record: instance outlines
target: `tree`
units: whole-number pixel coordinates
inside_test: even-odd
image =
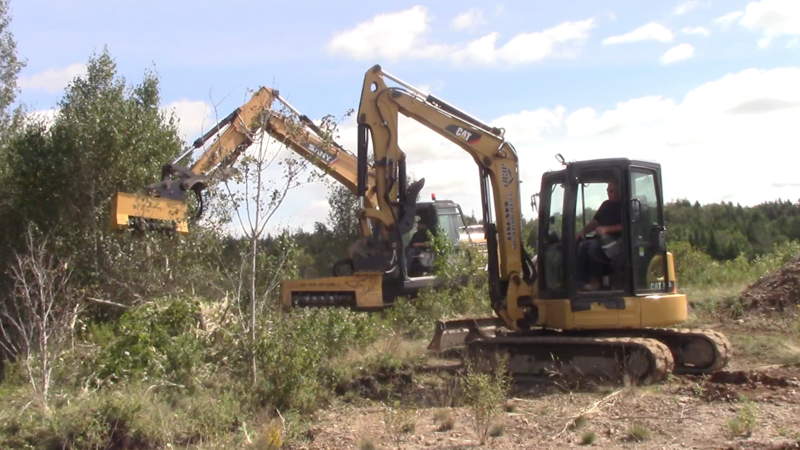
[[[19,358],[26,369],[31,385],[43,408],[47,409],[51,376],[54,366],[64,349],[81,305],[80,293],[73,288],[70,278],[73,270],[69,261],[56,258],[48,247],[48,240],[35,238],[32,227],[27,230],[25,239],[27,253],[15,255],[15,263],[10,269],[14,287],[11,298],[0,304],[0,345],[11,357]]]
[[[18,58],[15,39],[9,28],[11,23],[9,7],[9,0],[0,0],[0,145],[5,144],[9,127],[12,121],[12,116],[18,115],[10,113],[8,109],[14,102],[18,93],[17,78],[19,73],[26,63]],[[19,108],[16,113],[21,112]]]
[[[220,202],[213,208],[221,213],[220,218],[225,217],[226,211],[231,211],[239,230],[243,234],[247,247],[242,256],[245,263],[231,279],[236,287],[239,313],[246,337],[248,366],[252,385],[256,385],[258,372],[256,351],[259,338],[258,320],[269,306],[281,281],[293,277],[295,271],[292,263],[295,250],[294,240],[285,232],[276,240],[269,239],[272,244],[269,252],[264,251],[267,228],[275,214],[280,208],[289,192],[318,179],[325,174],[320,171],[306,171],[311,162],[287,151],[288,144],[274,139],[266,133],[265,129],[271,114],[275,112],[286,118],[287,140],[297,139],[299,134],[305,132],[305,125],[284,106],[281,111],[272,111],[272,104],[264,104],[254,123],[246,124],[254,135],[253,143],[231,167],[233,176],[224,180],[214,188],[214,198]],[[322,119],[324,145],[331,145],[336,124],[329,115]],[[246,303],[242,301],[246,291]]]
[[[361,235],[359,223],[356,212],[359,208],[358,197],[351,192],[346,186],[338,183],[329,186],[328,191],[328,201],[329,209],[327,226],[333,234],[332,248],[334,254],[330,254],[328,263],[331,264],[336,260],[344,257],[347,246],[358,240]]]
[[[112,234],[108,229],[111,198],[117,192],[141,192],[141,188],[159,179],[162,166],[181,151],[177,118],[160,107],[159,81],[153,70],[146,70],[140,84],[129,84],[117,72],[116,64],[107,49],[89,58],[85,75],[77,77],[68,83],[52,124],[30,120],[21,132],[15,134],[8,147],[8,173],[5,181],[9,197],[0,214],[0,258],[19,249],[27,223],[32,223],[59,245],[64,254],[72,258],[76,268],[74,276],[77,281],[96,290],[96,295],[140,297],[144,286],[162,288],[164,280],[142,271],[153,270],[153,259],[147,256],[148,250],[162,257],[178,258],[181,251],[179,239],[154,237],[135,239],[128,235]],[[169,266],[162,258],[159,270],[166,272]],[[171,246],[157,251],[148,246]]]

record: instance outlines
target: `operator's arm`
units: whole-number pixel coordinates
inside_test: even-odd
[[[622,224],[615,224],[617,225],[603,226],[599,226],[594,230],[599,234],[608,234],[613,233],[622,232],[623,230]]]
[[[587,233],[601,229],[602,227],[598,227],[598,223],[595,217],[590,222],[583,227],[577,234],[576,239],[581,239],[579,238],[584,237]]]

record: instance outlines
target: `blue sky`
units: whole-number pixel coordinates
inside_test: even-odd
[[[220,1],[95,1],[11,0],[12,28],[27,66],[21,74],[21,101],[38,111],[53,108],[69,78],[77,74],[91,53],[107,45],[121,72],[131,81],[139,80],[145,68],[154,65],[161,79],[163,103],[178,110],[188,140],[198,137],[212,101],[223,116],[246,100],[245,89],[265,85],[278,88],[301,112],[315,118],[357,107],[363,74],[373,63],[485,120],[506,128],[508,137],[520,154],[524,199],[536,190],[542,172],[559,167],[552,155],[560,151],[568,159],[621,156],[655,159],[663,164],[667,198],[686,197],[703,202],[727,200],[749,204],[779,198],[800,200],[800,184],[792,167],[798,167],[800,99],[800,0],[706,0],[688,1],[578,0],[560,3],[540,1],[340,2],[304,1],[282,2]],[[479,210],[476,169],[468,156],[430,131],[410,121],[404,121],[400,141],[417,176],[426,176],[426,191],[461,202],[467,210]],[[291,193],[291,203],[276,216],[276,223],[307,227],[326,216],[325,188],[319,183]],[[343,126],[341,144],[354,150],[355,130],[350,121]]]

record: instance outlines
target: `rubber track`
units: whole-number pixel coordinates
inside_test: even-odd
[[[646,350],[650,358],[650,372],[641,377],[645,384],[655,383],[665,380],[674,369],[674,361],[672,353],[665,344],[655,339],[632,337],[608,337],[602,338],[580,337],[530,336],[518,336],[516,337],[492,337],[484,338],[474,341],[469,344],[475,346],[502,346],[506,344],[534,346],[539,350],[545,350],[548,345],[563,347],[567,351],[554,351],[553,354],[569,354],[569,346],[574,345],[604,346],[615,347],[624,346],[628,348],[634,347]]]
[[[680,340],[682,344],[687,343],[693,339],[702,339],[711,342],[714,350],[714,358],[710,365],[700,368],[682,365],[680,361],[682,357],[673,355],[675,362],[675,367],[672,371],[676,374],[704,374],[716,372],[729,364],[733,356],[733,350],[730,341],[721,333],[715,330],[701,329],[655,328],[647,328],[635,330],[607,330],[596,332],[568,332],[572,335],[579,336],[595,333],[599,336],[614,336],[639,337],[660,340],[668,346],[673,345],[675,340]]]
[[[732,345],[728,339],[721,333],[715,330],[699,329],[655,328],[648,328],[643,331],[647,338],[657,339],[661,336],[670,337],[679,336],[682,340],[685,338],[699,338],[707,340],[712,343],[714,350],[714,361],[709,365],[702,368],[696,368],[675,364],[674,373],[679,374],[703,374],[715,372],[727,366],[733,358],[733,352]]]

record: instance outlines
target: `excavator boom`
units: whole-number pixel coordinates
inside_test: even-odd
[[[357,157],[326,136],[325,132],[306,116],[301,114],[279,95],[278,91],[263,86],[243,105],[235,110],[193,143],[192,147],[162,169],[162,180],[147,187],[147,195],[117,193],[112,203],[111,229],[127,229],[132,222],[163,221],[174,222],[175,230],[184,234],[188,233],[188,208],[186,202],[186,193],[191,190],[196,194],[202,211],[202,190],[208,186],[216,172],[225,172],[253,142],[259,130],[265,131],[269,136],[303,157],[344,185],[355,195],[358,187]],[[366,194],[364,198],[365,207],[374,208],[377,204],[374,184],[374,170],[368,168],[366,175]],[[216,134],[220,135],[190,168],[177,164],[191,152],[201,147]],[[273,109],[272,105],[277,100],[288,109],[288,113]]]
[[[516,150],[503,136],[504,130],[491,126],[431,95],[425,94],[396,77],[386,73],[377,65],[365,74],[357,124],[371,133],[376,164],[376,185],[379,193],[385,192],[397,175],[390,170],[406,157],[398,146],[398,112],[423,124],[463,149],[472,157],[480,169],[484,227],[488,245],[490,297],[493,309],[509,328],[516,329],[518,320],[524,319],[524,313],[518,304],[520,300],[530,302],[534,271],[533,264],[526,255],[520,233],[521,225],[518,159]],[[380,222],[387,230],[393,222],[393,216],[399,213],[385,195],[378,195],[379,209],[366,211],[365,218]],[[404,87],[388,87],[384,79],[389,79]],[[490,202],[497,206],[495,212],[489,208]]]

